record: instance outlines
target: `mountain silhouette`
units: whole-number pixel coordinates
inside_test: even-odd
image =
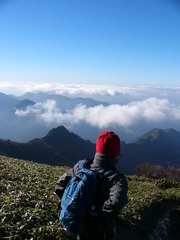
[[[72,162],[76,162],[80,159],[86,158],[93,158],[95,153],[95,144],[94,144],[87,140],[84,140],[77,135],[73,133],[68,131],[65,127],[61,126],[60,127],[54,128],[44,137],[42,139],[43,142],[46,143],[56,150],[59,153],[64,156],[68,159],[72,159]]]
[[[23,95],[17,98],[21,100],[25,99],[29,99],[37,103],[38,102],[44,102],[48,100],[55,100],[56,102],[57,108],[58,106],[61,110],[62,111],[66,111],[67,109],[71,109],[78,105],[79,104],[85,105],[88,107],[92,107],[101,104],[105,106],[109,105],[108,103],[104,102],[100,102],[95,100],[91,98],[82,98],[80,97],[72,98],[57,94],[50,94],[42,92],[36,93],[32,93],[28,92]]]
[[[14,107],[14,109],[25,110],[26,110],[28,106],[31,106],[35,104],[36,103],[28,99],[25,99],[21,101]]]
[[[13,157],[26,160],[30,160],[35,162],[49,164],[51,165],[64,164],[72,166],[80,159],[82,159],[86,157],[90,158],[94,158],[95,148],[95,144],[91,143],[90,141],[86,141],[82,139],[78,136],[73,133],[70,133],[67,129],[62,126],[57,127],[57,128],[50,130],[48,134],[44,137],[40,139],[41,138],[34,139],[26,143],[22,143],[16,142],[9,140],[0,139],[0,152],[5,154],[9,156],[9,157]]]
[[[151,164],[164,166],[165,168],[172,166],[177,167],[175,166],[180,166],[180,133],[172,129],[168,129],[164,130],[155,128],[143,135],[132,143],[126,144],[122,142],[122,160],[118,165],[122,170],[130,174],[133,173],[137,165],[143,162],[147,162]],[[121,167],[120,165],[121,162]]]
[[[85,158],[93,158],[95,153],[95,144],[87,140],[81,138],[72,132],[69,132],[64,126],[59,126],[59,127],[51,129],[48,134],[41,138],[34,139],[26,143],[21,143],[3,139],[0,139],[0,152],[8,156],[21,159],[30,160],[35,162],[48,164],[51,165],[67,165],[72,166],[79,160]],[[172,129],[166,129],[164,130],[155,128],[143,135],[135,141],[127,144],[122,141],[121,144],[121,153],[122,155],[119,160],[117,166],[118,170],[126,174],[134,174],[137,165],[143,162],[147,162],[151,164],[160,165],[167,168],[169,166],[180,166],[180,133]]]
[[[61,125],[55,121],[49,122],[48,123],[40,118],[39,114],[41,115],[45,108],[41,108],[41,112],[38,106],[46,105],[49,101],[54,103],[56,108],[58,112],[64,114],[78,106],[83,105],[87,107],[92,107],[100,105],[108,106],[108,103],[104,102],[97,101],[91,98],[82,98],[78,97],[76,98],[72,98],[57,94],[50,94],[41,92],[37,93],[29,93],[29,92],[21,96],[17,97],[11,95],[7,95],[3,93],[0,93],[0,138],[9,139],[13,141],[22,142],[26,142],[31,140],[35,138],[40,138],[44,136],[49,131],[53,128]],[[96,128],[90,126],[86,123],[82,122],[80,125],[76,125],[76,134],[83,133],[87,134],[87,136],[93,135]],[[85,131],[81,129],[86,129]],[[87,137],[83,137],[87,139]]]

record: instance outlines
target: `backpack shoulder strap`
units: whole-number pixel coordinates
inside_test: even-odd
[[[111,169],[107,171],[102,169],[101,169],[97,171],[100,172],[98,173],[105,175],[103,176],[107,176],[112,173],[116,173],[117,171],[117,173],[119,172],[115,169]]]
[[[86,161],[86,159],[83,159],[80,164],[78,170],[79,170],[84,168],[84,165]]]
[[[79,167],[78,171],[79,170],[85,168],[91,169],[90,168],[90,166],[93,161],[92,159],[83,159],[80,164]]]
[[[104,175],[107,176],[112,173],[117,173],[119,172],[115,169],[111,169],[109,170],[104,172]]]

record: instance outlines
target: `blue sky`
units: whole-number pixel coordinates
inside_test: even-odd
[[[99,84],[124,85],[128,84],[159,85],[180,85],[180,1],[169,0],[90,0],[0,0],[0,84],[14,83],[18,84],[32,82],[36,83]]]

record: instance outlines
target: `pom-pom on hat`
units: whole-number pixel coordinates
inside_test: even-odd
[[[99,136],[97,139],[96,148],[96,152],[107,155],[108,156],[112,158],[116,158],[120,153],[120,138],[114,132],[110,131],[103,131]]]

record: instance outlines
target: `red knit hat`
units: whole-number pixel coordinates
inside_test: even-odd
[[[108,156],[112,158],[116,158],[120,153],[120,138],[114,132],[110,131],[111,132],[105,131],[103,131],[99,136],[97,139],[96,148],[96,152],[107,155]]]

